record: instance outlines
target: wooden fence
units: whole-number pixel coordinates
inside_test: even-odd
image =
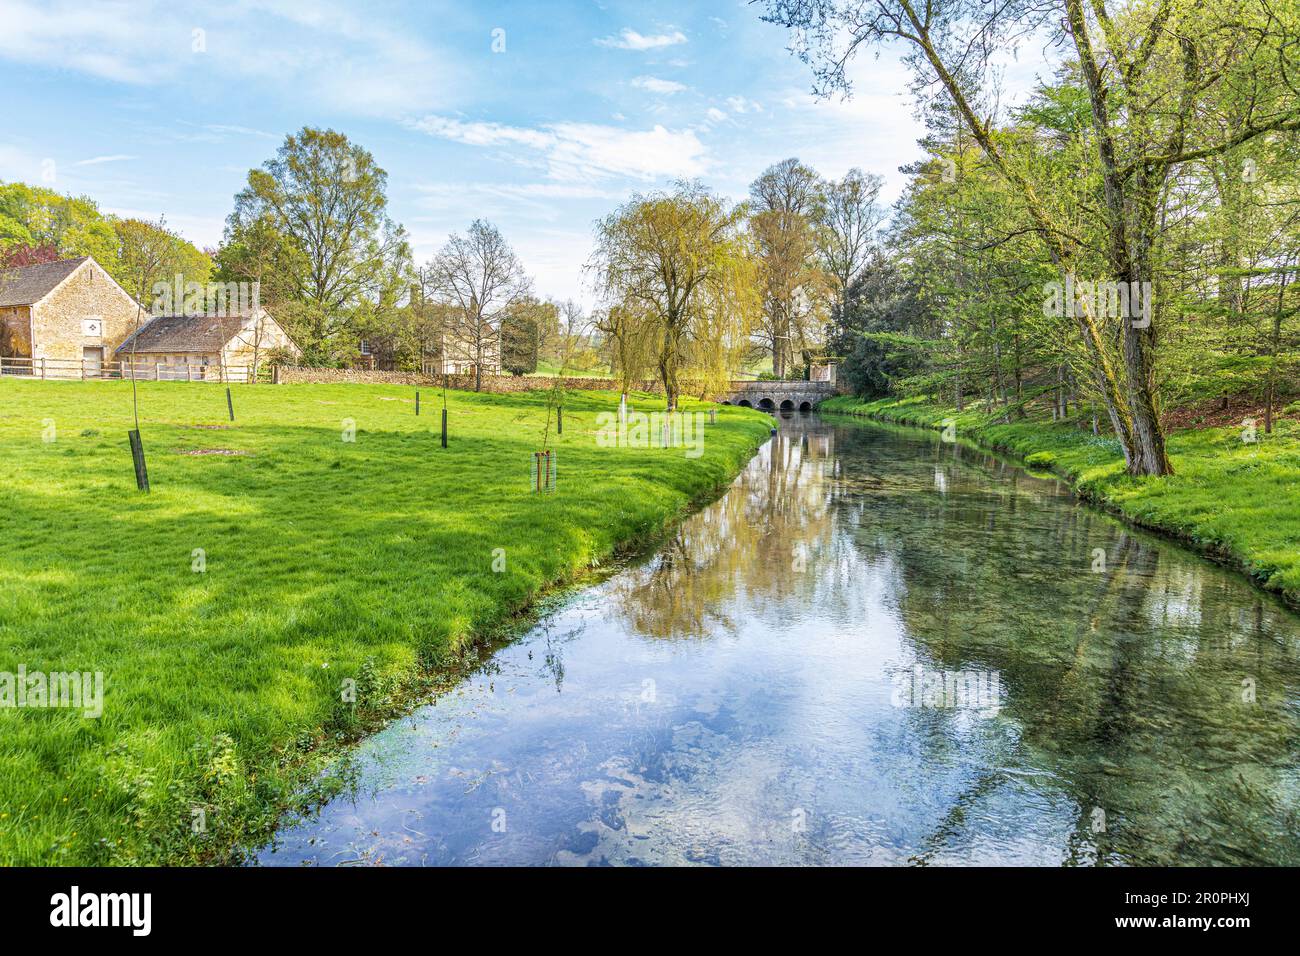
[[[130,361],[106,361],[66,359],[0,357],[0,375],[53,380],[114,380],[173,381],[235,383],[266,382],[273,380],[269,366],[231,366]]]

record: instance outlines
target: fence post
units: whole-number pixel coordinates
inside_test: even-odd
[[[161,381],[161,363],[155,362],[155,381]]]
[[[46,361],[45,357],[42,357],[41,362],[41,378],[43,381],[46,377]]]

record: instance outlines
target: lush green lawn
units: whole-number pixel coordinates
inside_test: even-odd
[[[957,436],[1023,456],[1029,464],[1056,472],[1070,479],[1081,493],[1142,525],[1167,531],[1250,575],[1261,585],[1280,594],[1293,606],[1300,608],[1300,423],[1293,416],[1279,421],[1272,436],[1257,430],[1255,442],[1243,441],[1242,427],[1187,429],[1171,434],[1168,447],[1176,475],[1160,478],[1132,478],[1124,470],[1121,450],[1113,438],[1097,437],[1071,423],[1055,424],[1038,420],[996,425],[976,409],[961,413],[920,399],[865,402],[840,396],[821,405],[824,410],[863,414],[895,422],[938,428],[951,419]]]
[[[498,631],[544,587],[576,576],[626,542],[649,536],[733,476],[767,434],[769,418],[746,409],[724,408],[706,434],[704,456],[690,459],[681,450],[600,448],[593,439],[597,412],[614,408],[614,395],[576,392],[566,402],[563,436],[549,438],[558,456],[558,487],[551,494],[530,494],[531,452],[541,447],[545,397],[450,394],[450,448],[438,447],[439,393],[426,390],[416,418],[411,387],[350,385],[235,386],[236,423],[228,422],[222,386],[147,382],[140,386],[141,426],[153,492],[136,492],[126,434],[132,420],[129,382],[51,383],[0,380],[0,509],[0,670],[104,672],[104,713],[98,720],[66,710],[0,708],[0,863],[120,863],[225,859],[230,847],[261,837],[334,747],[392,713],[475,637]],[[342,701],[343,680],[358,681],[358,704]],[[356,442],[343,442],[343,419],[355,420]],[[632,404],[647,412],[662,401],[639,395]],[[206,571],[196,571],[196,548],[205,552]],[[239,455],[185,453],[232,450]]]

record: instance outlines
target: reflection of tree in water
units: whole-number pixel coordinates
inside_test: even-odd
[[[830,519],[834,480],[834,430],[829,426],[788,422],[755,457],[736,484],[723,498],[683,523],[652,561],[617,578],[612,589],[613,609],[636,633],[658,638],[699,638],[735,633],[744,622],[733,619],[731,609],[738,597],[746,598],[746,613],[762,615],[786,605],[794,598],[809,598],[819,587],[825,558],[834,546]]]
[[[562,691],[565,674],[565,667],[563,654],[565,645],[579,638],[585,632],[585,624],[581,623],[561,633],[556,632],[552,619],[548,617],[538,622],[538,627],[543,631],[544,637],[543,666],[558,693]],[[528,658],[532,661],[534,652],[529,649]]]
[[[898,607],[920,658],[946,670],[998,670],[1005,698],[1001,720],[1013,722],[1006,753],[988,755],[986,762],[1049,773],[1077,804],[1079,817],[1066,851],[1072,861],[1107,860],[1142,864],[1300,862],[1297,828],[1297,717],[1290,703],[1300,685],[1300,623],[1248,587],[1081,507],[1045,506],[1034,479],[1001,477],[996,459],[946,447],[934,462],[898,463],[913,479],[910,494],[877,490],[859,531],[859,548],[892,553],[902,576]],[[966,802],[993,799],[997,777],[983,776],[933,832],[922,859],[941,848],[967,813]],[[940,732],[925,738],[933,760],[950,759],[961,742]],[[1259,702],[1243,704],[1241,680],[1255,678]],[[1093,548],[1106,549],[1106,572],[1092,573]],[[938,494],[931,473],[944,467],[947,490]],[[1105,829],[1092,833],[1092,809],[1105,812]]]

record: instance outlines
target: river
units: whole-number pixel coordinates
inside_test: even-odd
[[[919,431],[794,414],[721,497],[688,519],[654,552],[567,596],[520,639],[494,650],[459,687],[365,741],[349,759],[353,786],[307,818],[287,823],[256,859],[262,865],[685,864],[1049,865],[1300,864],[1300,619],[1239,577],[1078,502],[1062,482],[1034,476],[997,457]]]

